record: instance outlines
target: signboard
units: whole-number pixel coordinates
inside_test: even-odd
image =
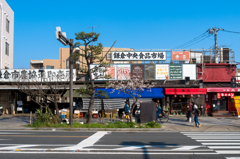
[[[90,65],[90,69],[92,70],[92,78],[95,80],[105,80],[105,67],[99,67],[99,65]]]
[[[156,75],[156,80],[163,80],[168,79],[169,75],[169,65],[158,64],[154,65],[156,66],[156,73],[155,77]]]
[[[180,64],[170,64],[169,68],[169,72],[170,78],[168,78],[173,80],[176,79],[182,79],[182,65]]]
[[[185,77],[190,77],[191,80],[195,80],[196,78],[196,64],[183,64],[182,67],[183,75],[183,79],[185,79]]]
[[[107,80],[116,80],[116,66],[112,66],[110,67],[106,67],[106,70],[105,75],[109,75],[111,78]]]
[[[144,74],[145,76],[145,80],[155,80],[155,65],[153,64],[145,64],[145,70]]]
[[[165,94],[168,95],[195,95],[206,94],[206,89],[204,88],[166,88],[165,90]]]
[[[131,61],[136,60],[140,61],[145,60],[166,60],[166,52],[112,52],[112,58],[113,62],[115,60],[120,60],[125,61],[129,60]]]
[[[190,60],[190,52],[188,51],[172,51],[172,60],[183,61]]]
[[[207,92],[240,92],[240,89],[238,88],[223,87],[222,87],[220,88],[207,88]]]
[[[142,65],[131,65],[131,78],[136,79],[144,80],[144,65],[140,64]]]
[[[117,68],[117,80],[126,80],[130,79],[130,65],[118,65]]]
[[[240,117],[240,96],[236,96],[234,97],[235,107],[237,111],[238,117]]]
[[[43,69],[43,72],[41,73],[42,70],[38,69],[4,69],[0,70],[0,82],[41,82],[55,82],[66,81],[70,81],[70,70],[68,69]],[[73,81],[76,81],[76,69],[73,69]]]

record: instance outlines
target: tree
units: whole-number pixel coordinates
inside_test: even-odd
[[[96,42],[99,38],[99,34],[94,32],[87,33],[83,32],[78,32],[80,33],[75,33],[76,37],[75,39],[78,40],[82,41],[84,43],[77,42],[74,47],[76,47],[80,48],[80,52],[73,54],[75,61],[79,56],[84,57],[84,58],[86,62],[85,65],[87,65],[87,68],[79,68],[80,72],[82,72],[84,76],[89,78],[89,83],[85,82],[86,88],[81,88],[77,91],[81,94],[85,94],[90,95],[89,107],[88,112],[87,123],[89,124],[91,123],[92,109],[94,102],[94,98],[98,95],[103,95],[107,96],[106,92],[100,91],[96,93],[95,94],[95,89],[96,87],[94,82],[96,79],[103,78],[109,78],[109,76],[105,76],[103,75],[106,71],[105,67],[107,67],[111,64],[107,62],[104,62],[104,60],[107,56],[116,42],[116,40],[111,47],[104,56],[100,55],[102,54],[103,47],[101,43],[97,43],[97,45],[91,45],[92,42]],[[94,63],[98,65],[92,66],[90,65]],[[94,73],[94,78],[93,76]]]
[[[132,117],[133,111],[139,98],[141,97],[141,93],[145,91],[151,91],[151,89],[153,86],[148,82],[144,82],[144,80],[140,80],[136,78],[135,79],[131,78],[130,79],[125,81],[119,80],[117,80],[109,81],[109,85],[105,88],[113,88],[113,92],[117,91],[122,92],[128,95],[132,98],[133,98],[133,103],[131,108],[130,106],[130,121],[132,121]]]
[[[57,77],[56,76],[57,81],[50,81],[46,80],[45,75],[42,77],[43,81],[41,82],[36,78],[30,80],[27,78],[18,77],[12,81],[12,85],[17,86],[19,91],[26,94],[34,103],[38,104],[42,112],[43,107],[44,108],[48,108],[49,110],[49,104],[53,104],[56,111],[56,114],[58,118],[59,116],[59,109],[58,104],[61,99],[61,98],[66,91],[68,86],[69,85],[68,80],[62,80],[63,76],[61,75],[63,75],[61,71],[59,71],[61,76]],[[70,75],[66,75],[66,79],[70,78],[68,76]]]

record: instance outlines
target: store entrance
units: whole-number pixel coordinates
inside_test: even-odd
[[[214,111],[228,111],[228,98],[230,97],[223,97],[221,98],[216,100],[212,100],[212,107]]]
[[[171,114],[176,115],[182,115],[187,113],[188,108],[187,108],[190,98],[190,96],[186,95],[187,96],[182,96],[172,97],[171,102]]]

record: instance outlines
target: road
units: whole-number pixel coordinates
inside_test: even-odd
[[[35,158],[33,159],[48,158],[96,158],[100,159],[103,158],[142,158],[146,159],[147,158],[223,158],[240,157],[240,132],[119,132],[103,131],[93,132],[59,131],[20,131],[2,130],[0,133],[0,158],[8,159],[13,158]]]

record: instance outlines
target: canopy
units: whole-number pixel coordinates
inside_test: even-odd
[[[144,90],[140,95],[142,96],[139,98],[164,98],[163,89],[161,88],[152,88],[150,89],[144,89]],[[95,91],[96,94],[98,90],[102,91],[106,91],[104,92],[108,93],[109,98],[133,98],[127,94],[124,93],[117,90],[113,91],[115,90],[112,88],[107,88],[109,89],[103,88],[96,88]],[[102,99],[106,98],[104,96],[100,96],[99,98],[104,98]]]

